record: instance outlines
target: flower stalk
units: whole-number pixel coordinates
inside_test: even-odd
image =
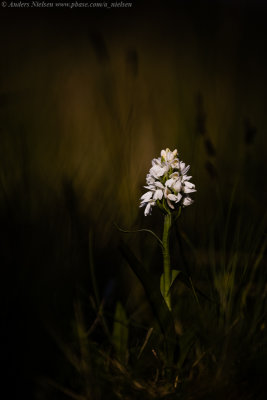
[[[172,219],[171,217],[171,213],[169,213],[165,215],[164,221],[163,240],[162,238],[163,246],[163,296],[166,303],[169,309],[171,310],[171,297],[170,293],[171,279],[170,253],[169,248],[169,238]]]

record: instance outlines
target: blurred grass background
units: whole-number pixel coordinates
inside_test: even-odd
[[[40,375],[64,373],[62,355],[45,327],[52,326],[68,335],[73,314],[74,298],[89,299],[92,288],[89,266],[89,231],[93,232],[93,253],[101,298],[107,297],[108,307],[113,310],[116,299],[122,297],[130,312],[136,312],[139,322],[146,324],[148,309],[142,301],[142,290],[120,256],[117,247],[120,235],[114,226],[114,222],[127,229],[154,228],[160,235],[162,220],[156,212],[148,219],[139,208],[139,200],[152,157],[156,157],[162,148],[178,148],[181,158],[190,165],[197,191],[194,205],[184,212],[182,227],[198,251],[198,262],[205,268],[212,258],[220,257],[223,246],[230,246],[239,218],[246,222],[243,232],[250,232],[253,244],[253,229],[266,213],[266,95],[267,79],[266,56],[266,5],[259,1],[205,2],[189,1],[141,3],[133,1],[132,9],[95,10],[1,9],[0,40],[0,141],[1,293],[3,362],[7,372],[7,387],[18,399],[22,392],[34,395],[34,378]],[[149,238],[134,235],[127,238],[139,256],[154,260],[155,270],[160,271],[159,256]],[[240,241],[236,246],[239,256],[245,258],[248,245]],[[231,204],[231,220],[226,227],[229,204]],[[222,238],[227,227],[227,245]],[[231,200],[234,188],[236,196]]]

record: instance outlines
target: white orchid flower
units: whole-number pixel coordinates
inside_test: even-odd
[[[160,165],[161,167],[161,159],[159,156],[158,158],[154,158],[152,161],[152,166],[156,165]]]
[[[152,191],[148,191],[150,192],[147,192],[143,195],[142,195],[141,199],[143,203],[144,201],[144,203],[149,201],[151,198],[153,194],[153,193]]]
[[[183,188],[184,193],[188,194],[189,193],[196,192],[195,187],[195,185],[190,182],[186,181],[184,183],[184,190]]]
[[[176,180],[173,178],[168,179],[165,183],[166,188],[167,187],[170,187],[171,188],[175,182]]]
[[[183,204],[183,206],[187,206],[192,204],[193,202],[193,200],[189,197],[185,197],[182,202]]]
[[[155,201],[151,200],[147,203],[147,204],[145,208],[144,215],[147,216],[151,214],[152,210],[152,206],[156,205],[155,204]]]
[[[186,166],[184,162],[181,161],[180,164],[180,170],[182,175],[186,175],[186,174],[189,170],[190,169],[190,165]]]
[[[193,203],[193,200],[187,195],[196,191],[194,183],[189,182],[192,176],[186,175],[190,167],[189,164],[187,167],[184,162],[179,160],[177,150],[172,151],[168,148],[161,151],[161,157],[155,158],[152,161],[152,166],[146,177],[147,186],[143,186],[149,190],[140,198],[141,202],[140,207],[145,206],[145,216],[150,215],[152,210],[152,207],[158,204],[162,210],[169,208],[171,210],[175,210],[180,205],[184,207]]]
[[[176,149],[172,152],[168,147],[166,150],[162,150],[161,153],[161,157],[163,160],[164,161],[168,163],[172,162],[173,160],[176,156],[178,152],[177,153],[177,149]]]
[[[170,164],[172,168],[173,169],[180,170],[180,163],[179,159],[175,158]]]
[[[171,198],[168,197],[173,195],[172,194],[171,190],[167,187],[166,187],[164,191],[164,196],[167,202],[168,206],[172,209],[174,209],[175,208],[171,202]]]
[[[177,179],[173,185],[173,189],[175,193],[180,193],[180,192],[182,188],[182,184],[180,179]]]
[[[177,195],[171,193],[171,194],[168,195],[168,199],[176,203],[177,203],[181,200],[182,196],[179,192]]]
[[[193,177],[191,176],[183,175],[182,179],[183,181],[184,182],[189,180]]]
[[[162,200],[164,187],[160,182],[156,182],[155,185],[151,185],[147,186],[144,187],[150,190],[144,194],[141,198],[141,202],[140,207],[146,206],[145,211],[145,216],[149,215],[151,213],[151,209],[155,204],[157,200]]]
[[[155,204],[155,200],[153,199],[152,198],[153,192],[151,191],[147,192],[141,197],[141,202],[140,207],[146,206],[145,207],[145,213],[144,211],[145,216],[149,215],[150,214],[152,210],[152,206],[156,205]]]
[[[168,170],[167,166],[162,166],[155,164],[150,170],[150,175],[156,179],[157,179],[163,176]]]
[[[151,185],[155,183],[155,178],[153,177],[149,174],[147,174],[146,181],[148,185]]]

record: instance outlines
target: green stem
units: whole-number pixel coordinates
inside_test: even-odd
[[[163,296],[166,303],[169,309],[171,310],[171,298],[170,294],[171,278],[170,256],[169,247],[169,234],[171,226],[171,215],[169,212],[166,216],[165,214],[164,224],[163,237],[162,241],[163,245],[163,262],[164,266],[163,273],[163,288],[164,286],[163,292],[164,290]]]

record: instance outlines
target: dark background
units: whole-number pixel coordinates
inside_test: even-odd
[[[30,9],[0,8],[0,219],[1,305],[1,358],[8,398],[37,398],[36,377],[52,375],[61,368],[64,377],[62,356],[49,331],[56,330],[67,336],[73,316],[73,302],[76,297],[88,298],[92,288],[89,271],[88,239],[90,229],[93,234],[93,245],[101,296],[111,290],[110,308],[115,297],[125,296],[120,284],[125,278],[117,248],[119,234],[113,226],[113,221],[127,228],[154,226],[160,232],[159,214],[144,218],[139,208],[139,199],[151,159],[157,156],[162,148],[177,148],[185,162],[190,164],[194,182],[198,190],[193,211],[185,216],[187,231],[196,239],[216,211],[217,183],[219,179],[222,199],[227,204],[232,186],[238,181],[243,187],[236,202],[242,200],[249,214],[259,217],[266,209],[266,103],[267,73],[266,55],[267,9],[265,1],[161,1],[143,2],[133,0],[131,9]]]

